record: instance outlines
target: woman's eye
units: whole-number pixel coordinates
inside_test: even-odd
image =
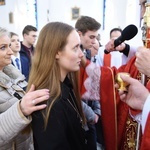
[[[77,45],[74,49],[75,50],[77,50],[78,49]]]
[[[74,50],[77,51],[79,47],[79,45],[75,46]]]
[[[3,47],[0,47],[1,50],[5,50],[5,46],[1,46]]]

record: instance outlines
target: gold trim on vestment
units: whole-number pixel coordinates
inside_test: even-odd
[[[117,150],[118,144],[117,142],[118,140],[117,134],[118,136],[117,129],[118,131],[117,126],[117,106],[116,101],[117,103],[116,97],[116,93],[114,85],[115,85],[115,81],[114,74],[111,68],[109,66],[108,69],[110,69],[112,75],[111,78],[112,76],[113,86],[112,84],[113,88],[113,91],[114,95],[113,93],[114,99],[113,97],[114,101],[115,115],[115,124],[116,128],[115,126],[116,130],[116,143],[113,143],[117,145],[116,146],[115,145],[116,149]]]

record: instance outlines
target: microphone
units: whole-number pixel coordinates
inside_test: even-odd
[[[119,37],[115,40],[114,41],[114,49],[116,47],[126,40],[130,40],[131,39],[137,34],[138,30],[136,26],[132,24],[130,25],[129,25],[123,29],[121,36]],[[105,49],[104,52],[106,54],[108,54],[110,52]]]

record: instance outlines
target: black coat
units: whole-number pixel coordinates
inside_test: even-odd
[[[34,140],[35,145],[34,143],[35,150],[85,150],[85,132],[80,121],[80,119],[76,112],[72,106],[73,105],[74,97],[72,92],[71,87],[68,83],[69,83],[67,77],[64,82],[61,85],[62,90],[62,94],[61,96],[53,106],[50,114],[48,124],[46,130],[44,130],[44,124],[42,115],[40,110],[36,112],[32,115],[33,119],[32,124]],[[72,105],[68,102],[70,101]]]

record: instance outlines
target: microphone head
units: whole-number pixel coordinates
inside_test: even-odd
[[[122,36],[121,34],[123,40],[125,41],[126,40],[130,40],[131,39],[137,34],[138,30],[136,26],[132,24],[130,25],[129,25],[125,28],[124,29],[122,32]]]
[[[138,30],[136,26],[132,24],[130,25],[129,25],[125,28],[124,29],[122,32],[120,37],[119,37],[115,40],[114,41],[114,47],[116,47],[126,40],[130,40],[131,39],[137,34]],[[109,52],[110,51],[104,50],[105,54],[108,54]]]

